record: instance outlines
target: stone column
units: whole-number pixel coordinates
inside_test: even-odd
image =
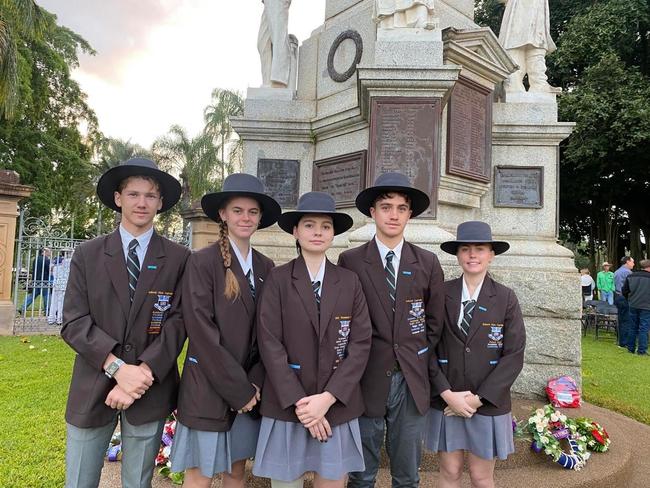
[[[216,242],[218,238],[218,225],[204,214],[197,201],[189,210],[182,211],[181,214],[182,218],[190,222],[192,227],[191,246],[192,250],[198,250]]]
[[[33,187],[20,184],[20,177],[14,170],[0,170],[0,335],[13,335],[13,327],[16,310],[11,296],[12,288],[12,270],[14,262],[14,256],[16,225],[16,219],[19,214],[18,203],[21,199],[29,197],[34,189]]]

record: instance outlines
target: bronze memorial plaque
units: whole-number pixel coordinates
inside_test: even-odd
[[[492,91],[470,80],[460,77],[451,94],[448,109],[448,124],[447,173],[483,182],[489,182],[491,170],[491,138],[492,116]]]
[[[367,151],[361,151],[335,157],[314,161],[313,176],[313,180],[312,187],[314,191],[322,191],[331,194],[335,200],[337,208],[344,207],[354,206],[356,196],[364,187],[366,169]]]
[[[299,177],[300,161],[296,160],[266,159],[258,159],[257,175],[263,183],[267,193],[271,196],[284,208],[295,208],[297,204],[299,188]]]
[[[526,167],[498,166],[495,168],[494,197],[494,207],[531,208],[543,208],[543,167]]]
[[[421,216],[432,218],[436,217],[439,173],[439,137],[441,110],[440,98],[415,98],[377,97],[372,99],[372,108],[370,136],[370,156],[366,186],[371,186],[378,175],[388,172],[397,171],[407,175],[414,186],[428,194],[431,201],[430,208]]]

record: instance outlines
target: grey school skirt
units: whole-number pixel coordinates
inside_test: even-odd
[[[238,414],[229,432],[221,432],[203,431],[190,428],[178,422],[170,456],[172,464],[171,468],[172,472],[181,472],[187,469],[199,467],[201,475],[212,478],[216,473],[231,472],[231,466],[234,462],[254,457],[260,425],[260,419],[254,419],[247,414]]]
[[[312,471],[329,480],[340,480],[349,472],[365,470],[359,426],[357,418],[332,428],[332,436],[328,441],[322,443],[312,437],[307,429],[299,423],[289,422],[263,417],[261,425],[253,470],[254,475],[288,482],[296,480],[308,472]]]
[[[465,450],[484,459],[491,460],[495,458],[506,459],[508,455],[514,452],[512,417],[511,413],[497,416],[488,416],[476,414],[469,418],[454,416],[444,416],[443,411],[431,408],[427,414],[424,441],[425,447],[434,452],[450,452],[458,450]]]

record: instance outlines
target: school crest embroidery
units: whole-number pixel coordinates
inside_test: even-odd
[[[339,335],[343,337],[347,337],[349,335],[350,329],[350,324],[351,320],[340,320],[339,323],[340,321]]]
[[[339,363],[347,356],[347,346],[349,338],[351,320],[351,316],[342,316],[335,319],[339,321],[339,327],[338,336],[335,343],[334,347],[337,358],[334,365],[333,369],[337,368]]]
[[[158,311],[163,312],[167,311],[171,307],[170,300],[171,296],[166,294],[158,294],[158,302],[155,303],[154,306]]]
[[[503,326],[499,325],[495,326],[496,325],[490,325],[491,332],[487,335],[490,340],[488,344],[488,348],[503,348],[503,335],[502,330]]]
[[[424,313],[423,305],[422,301],[413,301],[415,302],[411,302],[411,310],[409,310],[409,314],[415,318],[420,318]]]

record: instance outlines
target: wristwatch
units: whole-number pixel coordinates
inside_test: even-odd
[[[117,358],[117,359],[110,363],[106,368],[104,372],[107,377],[111,379],[112,379],[120,367],[126,363],[121,359]]]

